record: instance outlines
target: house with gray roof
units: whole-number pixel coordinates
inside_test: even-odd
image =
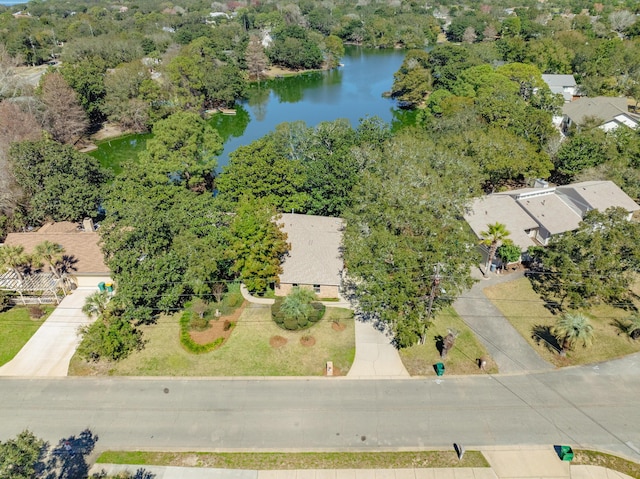
[[[282,231],[287,234],[287,241],[289,245],[289,251],[282,264],[282,272],[279,283],[275,289],[275,294],[279,296],[287,295],[294,286],[312,288],[319,298],[339,298],[342,273],[344,268],[341,249],[344,221],[338,218],[299,214],[287,213],[282,215],[277,221]]]
[[[549,87],[552,93],[557,94],[561,94],[566,102],[571,102],[578,94],[578,89],[576,81],[573,75],[559,74],[542,74],[542,79]]]
[[[487,230],[490,224],[502,223],[510,233],[509,237],[524,253],[530,246],[546,245],[552,236],[577,229],[587,212],[595,209],[601,211],[614,207],[625,208],[630,221],[634,213],[640,211],[640,206],[614,183],[610,181],[587,181],[556,187],[548,187],[544,181],[539,187],[519,189],[497,193],[474,199],[464,217],[475,234],[480,238],[482,232]]]
[[[533,238],[538,228],[538,223],[508,196],[494,194],[479,198],[475,198],[465,214],[464,218],[478,238],[482,237],[482,233],[488,229],[488,225],[498,223],[502,223],[506,225],[505,219],[508,218],[508,226],[507,228],[510,233],[509,238],[525,252],[529,247],[537,244]]]
[[[601,122],[599,127],[606,131],[611,131],[623,125],[633,129],[637,128],[640,122],[640,116],[629,113],[627,105],[627,99],[623,97],[583,97],[570,103],[566,103],[563,107],[563,117],[561,125],[562,132],[566,134],[570,127],[574,126],[579,127],[583,125],[588,118],[595,118]]]

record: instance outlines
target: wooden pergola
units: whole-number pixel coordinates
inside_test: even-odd
[[[0,290],[10,291],[18,293],[20,301],[23,305],[32,304],[50,304],[54,302],[58,305],[64,296],[64,293],[61,298],[58,293],[60,289],[64,290],[63,280],[57,278],[51,273],[40,272],[30,274],[26,274],[21,278],[15,271],[8,271],[0,275]]]

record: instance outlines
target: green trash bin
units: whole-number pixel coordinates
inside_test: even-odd
[[[434,367],[435,367],[435,369],[437,376],[441,376],[443,375],[445,370],[445,366],[444,364],[440,362],[441,363],[436,363]]]
[[[114,290],[113,283],[106,283],[106,291],[109,292],[113,292]]]
[[[572,461],[574,457],[574,453],[571,447],[569,446],[561,446],[560,450],[560,454],[562,461]]]
[[[99,291],[102,292],[106,291],[106,287],[105,282],[100,282],[98,285]]]

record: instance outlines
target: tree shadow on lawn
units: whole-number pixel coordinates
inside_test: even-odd
[[[547,348],[550,352],[558,354],[561,352],[561,347],[556,337],[552,334],[550,326],[546,325],[534,325],[532,329],[532,338],[536,343],[538,345],[542,344],[543,346]]]
[[[57,445],[51,448],[49,444],[45,444],[42,453],[42,460],[36,465],[37,477],[45,479],[77,479],[89,477],[90,466],[87,462],[87,458],[93,451],[98,438],[91,430],[87,428],[79,434],[60,439]],[[139,469],[134,473],[119,474],[115,477],[137,479],[153,479],[155,475],[143,469]],[[108,475],[103,471],[90,477],[96,478],[104,478]]]

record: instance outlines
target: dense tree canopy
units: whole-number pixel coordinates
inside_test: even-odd
[[[433,282],[433,269],[439,262],[442,266],[442,277],[433,306],[433,312],[451,302],[457,293],[471,285],[470,266],[474,261],[474,242],[461,219],[467,201],[475,192],[472,179],[479,175],[472,165],[445,151],[439,150],[418,133],[399,136],[381,151],[371,152],[372,158],[355,188],[352,207],[346,212],[347,226],[344,239],[346,265],[362,310],[388,323],[395,333],[398,344],[403,347],[415,344],[424,334],[428,321],[427,305]]]
[[[153,129],[153,138],[149,139],[141,158],[147,172],[152,173],[159,183],[170,182],[183,185],[188,188],[201,191],[211,188],[217,160],[216,155],[222,151],[222,141],[217,131],[212,128],[197,114],[188,112],[178,112],[156,123]]]
[[[547,248],[537,248],[534,252],[535,257],[539,260],[541,268],[539,274],[534,276],[534,286],[550,303],[556,304],[561,308],[576,308],[599,302],[613,303],[621,306],[630,300],[630,286],[640,268],[640,249],[638,245],[637,238],[640,233],[640,224],[627,219],[628,213],[621,208],[614,208],[603,212],[592,210],[587,213],[578,230],[552,237]]]
[[[77,221],[87,216],[92,217],[97,216],[97,209],[102,197],[102,186],[109,177],[109,173],[101,169],[97,160],[70,147],[50,140],[31,141],[14,144],[10,151],[10,155],[16,180],[24,194],[24,201],[30,218],[36,221],[47,219],[58,221],[68,220]]]

